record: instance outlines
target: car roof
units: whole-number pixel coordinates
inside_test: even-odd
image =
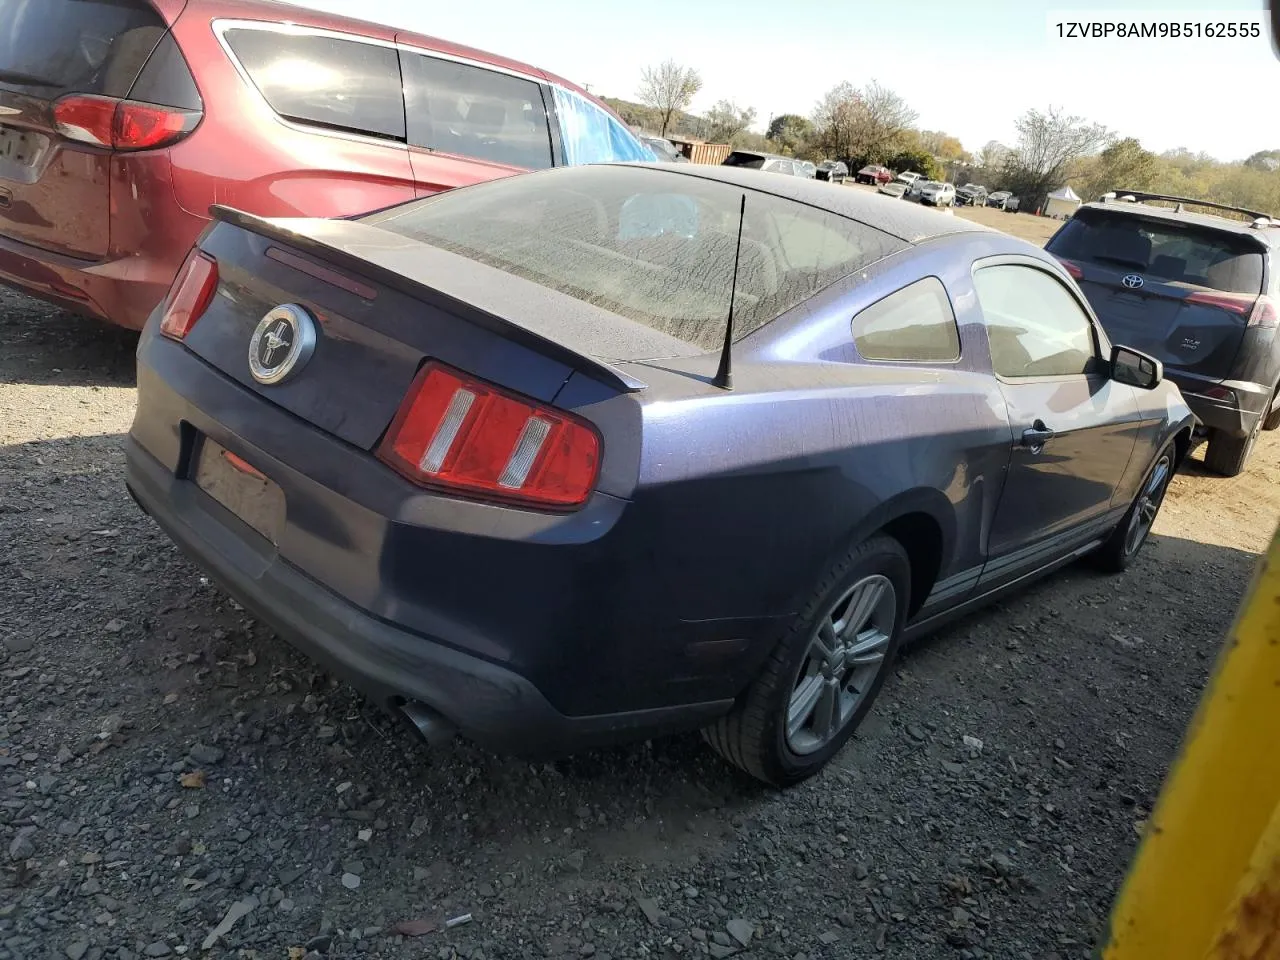
[[[281,0],[188,0],[185,14],[230,19],[265,19],[293,24],[300,26],[345,33],[387,42],[397,42],[414,47],[541,78],[571,90],[616,115],[608,105],[573,82],[527,63],[439,38],[338,14],[329,14]]]
[[[920,243],[936,237],[964,232],[991,233],[999,232],[962,218],[929,210],[869,191],[834,189],[827,183],[792,177],[767,177],[754,170],[715,165],[639,163],[626,165],[662,170],[673,174],[713,180],[798,202],[858,221],[909,243]]]
[[[1116,200],[1107,202],[1097,201],[1083,204],[1079,210],[1097,210],[1121,216],[1136,216],[1194,225],[1255,238],[1269,247],[1280,247],[1280,222],[1274,221],[1272,227],[1254,227],[1252,223],[1213,214],[1176,209],[1154,204]]]

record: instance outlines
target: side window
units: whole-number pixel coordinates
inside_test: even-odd
[[[1096,354],[1095,340],[1090,319],[1074,298],[1058,280],[1045,271],[1022,265],[1000,265],[978,269],[974,275],[974,285],[986,324],[995,373],[1008,378],[1088,374]]]
[[[290,120],[381,137],[403,140],[405,136],[405,117],[400,68],[395,49],[338,38],[252,29],[229,29],[225,34],[226,42],[274,112]]]
[[[435,150],[528,169],[543,169],[552,166],[550,131],[540,86],[536,82],[471,65],[413,53],[402,53],[409,143]]]
[[[566,162],[570,165],[616,162],[653,162],[656,158],[654,153],[612,116],[585,98],[554,85],[552,89],[561,132]]]
[[[852,324],[854,341],[858,352],[864,359],[892,361],[945,362],[958,360],[960,355],[959,332],[949,297],[941,281],[935,277],[927,277],[905,287],[864,309],[854,317]]]

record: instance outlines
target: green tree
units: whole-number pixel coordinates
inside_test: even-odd
[[[1091,159],[1075,179],[1076,188],[1084,200],[1094,200],[1110,190],[1121,189],[1150,190],[1155,184],[1157,171],[1155,154],[1144,149],[1137,139],[1130,137],[1118,141],[1105,149],[1095,158]]]
[[[923,148],[917,147],[909,149],[902,150],[890,157],[886,165],[898,173],[913,171],[921,174],[928,179],[939,179],[942,175],[942,169],[931,153]]]
[[[717,143],[730,143],[740,134],[747,130],[755,120],[756,112],[753,108],[744,108],[731,101],[721,99],[704,116],[706,137],[709,141]]]
[[[813,135],[813,125],[808,119],[796,114],[783,114],[772,118],[765,136],[775,143],[779,150],[794,154],[801,150],[804,143]]]

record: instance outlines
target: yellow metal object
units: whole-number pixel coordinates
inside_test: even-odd
[[[1141,846],[1111,917],[1110,939],[1103,951],[1104,960],[1280,960],[1280,531],[1263,560],[1148,826]]]

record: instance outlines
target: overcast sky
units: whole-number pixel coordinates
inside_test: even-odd
[[[1262,23],[1262,3],[1203,0],[1126,0],[1118,14],[1102,5],[1024,0],[960,3],[943,0],[778,3],[774,0],[491,0],[445,3],[416,0],[309,0],[303,5],[374,20],[521,59],[585,85],[594,93],[634,100],[641,68],[670,58],[699,69],[705,83],[692,108],[696,113],[723,98],[756,108],[759,130],[774,113],[810,113],[820,94],[843,80],[861,85],[873,79],[901,94],[919,115],[918,126],[952,133],[974,152],[989,140],[1015,141],[1014,120],[1028,108],[1060,107],[1133,137],[1157,152],[1182,146],[1226,159],[1241,159],[1258,150],[1280,148],[1280,66],[1267,39],[1098,40],[1056,39],[1054,23],[1093,19],[1225,20],[1234,12]]]

